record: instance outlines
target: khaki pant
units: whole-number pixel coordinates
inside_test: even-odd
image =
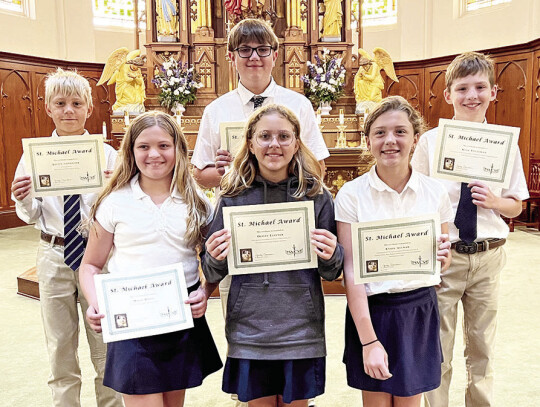
[[[493,379],[493,357],[497,318],[498,299],[500,280],[500,272],[506,261],[506,255],[503,247],[470,255],[458,253],[452,249],[452,263],[449,269],[443,273],[441,286],[437,291],[438,303],[441,322],[441,342],[444,360],[442,366],[441,387],[426,394],[426,405],[433,407],[447,407],[449,403],[449,390],[452,373],[452,360],[457,319],[458,303],[461,299],[464,311],[463,330],[464,335],[466,367],[468,376],[465,403],[466,407],[487,407],[492,405]]]
[[[77,299],[79,299],[92,361],[96,372],[95,385],[96,398],[98,407],[119,407],[123,405],[119,394],[102,384],[105,367],[106,347],[102,340],[101,334],[95,333],[86,322],[85,315],[88,305],[80,289],[78,272],[72,270],[63,263],[63,247],[56,246],[40,241],[37,260],[37,271],[39,283],[41,311],[51,371],[48,383],[52,391],[53,405],[60,407],[80,407],[81,373],[78,356],[79,328],[79,319],[77,307]]]

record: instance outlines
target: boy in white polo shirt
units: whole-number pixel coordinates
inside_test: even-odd
[[[493,355],[497,316],[500,272],[507,260],[503,247],[509,230],[501,215],[511,218],[521,214],[523,200],[529,197],[520,154],[517,150],[510,184],[507,189],[491,188],[482,182],[475,180],[468,184],[445,180],[439,180],[447,188],[456,218],[449,226],[450,240],[452,244],[452,262],[450,267],[442,276],[442,282],[437,292],[441,324],[441,340],[443,355],[441,386],[426,395],[429,407],[447,407],[452,370],[451,364],[454,344],[458,301],[462,301],[464,312],[465,358],[469,378],[464,403],[468,407],[486,407],[492,405],[493,376]],[[454,119],[475,122],[484,122],[489,103],[495,99],[497,90],[494,80],[494,64],[488,56],[474,52],[467,52],[455,58],[448,68],[446,74],[445,100],[454,107]],[[425,133],[420,139],[411,163],[416,170],[431,176],[437,133],[436,128]],[[465,210],[468,205],[472,212]]]
[[[207,188],[218,186],[227,165],[231,162],[232,158],[228,151],[220,149],[220,123],[246,121],[253,111],[260,106],[273,103],[284,105],[293,111],[302,125],[301,138],[317,159],[324,165],[323,160],[328,157],[329,153],[317,124],[315,115],[310,102],[305,96],[276,84],[272,77],[272,70],[276,62],[278,51],[278,39],[273,30],[265,21],[256,19],[244,19],[232,28],[228,38],[228,50],[239,76],[239,87],[216,99],[205,108],[201,121],[192,159],[194,174],[198,183]]]
[[[101,336],[92,330],[84,317],[88,305],[80,290],[78,270],[83,250],[74,251],[71,258],[65,259],[64,252],[65,224],[64,214],[66,201],[64,196],[49,196],[36,198],[30,195],[31,187],[31,179],[21,158],[11,187],[12,197],[16,204],[16,212],[20,219],[29,224],[34,223],[41,232],[37,261],[37,271],[39,283],[42,317],[51,370],[48,384],[52,391],[53,405],[60,407],[80,407],[81,373],[77,352],[79,337],[79,320],[76,300],[80,301],[92,363],[96,371],[95,386],[96,398],[98,407],[119,407],[123,405],[119,394],[103,385],[106,349]],[[86,120],[91,114],[93,109],[91,89],[88,81],[74,71],[65,71],[60,68],[55,72],[49,75],[45,83],[45,101],[46,111],[56,125],[52,137],[89,134],[84,128]],[[80,218],[86,219],[97,194],[83,194],[78,198],[74,195],[70,195],[80,202]],[[116,158],[116,151],[108,145],[104,145],[107,167],[106,176],[112,171]]]

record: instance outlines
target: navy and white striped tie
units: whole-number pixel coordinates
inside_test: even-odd
[[[64,195],[64,262],[75,272],[80,266],[85,247],[85,243],[83,238],[77,230],[81,220],[80,207],[80,195],[76,194],[77,195]]]

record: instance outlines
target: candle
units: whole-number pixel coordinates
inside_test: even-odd
[[[130,122],[129,114],[126,110],[124,113],[124,122],[126,127],[129,126]]]
[[[339,121],[340,125],[343,125],[344,123],[344,114],[343,109],[340,109],[339,112]]]
[[[102,129],[103,139],[106,140],[107,140],[107,128],[106,123],[104,120],[102,123]]]
[[[181,126],[182,122],[181,124],[182,116],[177,114],[178,115],[175,115],[176,122]]]
[[[318,109],[317,110],[316,116],[317,124],[320,126],[322,122],[322,120],[321,109],[320,108]]]

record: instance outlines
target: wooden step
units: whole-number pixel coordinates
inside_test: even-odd
[[[36,271],[36,267],[32,267],[17,277],[17,294],[31,298],[39,300],[40,296],[39,291],[39,285]]]

